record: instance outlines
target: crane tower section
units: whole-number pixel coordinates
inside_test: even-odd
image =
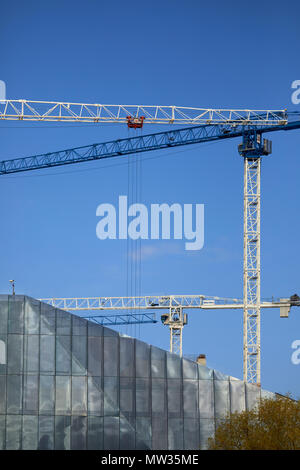
[[[270,154],[272,150],[272,146],[270,141],[262,138],[261,134],[255,131],[243,135],[243,143],[239,145],[239,152],[244,158],[244,251],[243,274],[243,303],[244,307],[243,324],[244,349],[243,353],[244,373],[244,380],[250,383],[254,383],[260,386],[261,380],[260,314],[261,306],[260,283],[260,200],[261,196],[260,189],[261,161],[261,156]]]

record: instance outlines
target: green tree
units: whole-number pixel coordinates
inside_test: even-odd
[[[208,443],[209,449],[218,450],[293,450],[300,449],[300,400],[296,401],[289,398],[280,396],[273,399],[261,399],[258,404],[254,409],[247,411],[231,413],[220,423],[216,430],[215,437],[209,439]]]

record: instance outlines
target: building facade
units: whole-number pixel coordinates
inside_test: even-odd
[[[158,449],[206,449],[208,437],[212,436],[219,421],[227,412],[252,408],[260,397],[270,394],[255,386],[236,379],[140,341],[40,302],[30,297],[0,295],[0,449]]]

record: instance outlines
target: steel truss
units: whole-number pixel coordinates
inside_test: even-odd
[[[243,143],[239,145],[239,152],[244,158],[244,252],[243,275],[243,301],[244,307],[243,330],[243,344],[244,380],[250,383],[261,384],[261,349],[260,330],[261,290],[260,275],[260,200],[261,196],[260,185],[261,163],[261,156],[270,154],[272,150],[271,142],[266,139],[263,139],[261,133],[254,131],[253,132],[243,136]]]
[[[39,299],[43,302],[64,310],[118,310],[153,309],[169,309],[178,307],[193,308],[202,308],[212,307],[216,308],[220,306],[228,305],[228,308],[241,307],[242,303],[242,299],[229,299],[225,298],[201,295],[162,295],[157,296],[120,297],[99,297],[77,298],[51,298]]]
[[[113,123],[127,123],[128,116],[138,118],[144,117],[144,123],[169,124],[182,124],[186,125],[201,124],[240,123],[249,124],[253,123],[262,124],[285,124],[287,120],[286,110],[256,110],[234,109],[209,109],[188,107],[145,105],[113,105],[61,102],[21,100],[8,100],[0,101],[0,120],[44,121],[74,122]]]
[[[244,161],[244,276],[244,318],[243,322],[244,336],[244,380],[253,383],[260,384],[261,367],[260,350],[260,181],[261,157],[256,158],[245,158]]]
[[[139,324],[156,323],[158,322],[155,318],[155,313],[151,312],[147,312],[137,313],[129,312],[126,314],[122,314],[100,315],[91,314],[81,317],[94,322],[101,325],[110,325],[110,326]]]
[[[215,141],[244,136],[256,129],[261,132],[270,132],[280,130],[286,130],[295,129],[300,127],[300,120],[282,125],[267,125],[261,124],[256,126],[252,125],[247,126],[243,125],[205,125],[192,127],[133,137],[73,148],[26,157],[0,161],[0,176],[15,173],[42,169],[70,164],[80,163],[133,154],[163,149],[173,148],[186,145]]]

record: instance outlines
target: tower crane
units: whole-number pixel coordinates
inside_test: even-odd
[[[124,324],[129,323],[125,315],[111,315],[95,314],[99,311],[120,311],[128,310],[131,312],[145,310],[143,313],[133,314],[130,323],[147,323],[156,322],[154,315],[146,310],[158,310],[163,311],[161,318],[162,323],[170,328],[170,351],[181,356],[182,356],[182,339],[183,328],[187,323],[187,315],[183,311],[187,309],[200,309],[204,310],[219,309],[241,309],[245,307],[241,299],[235,299],[201,295],[158,295],[154,296],[106,297],[60,298],[47,298],[39,300],[56,308],[67,311],[96,312],[83,317],[94,321],[99,324]],[[300,297],[295,295],[288,298],[274,299],[262,301],[259,306],[262,308],[280,308],[280,318],[288,318],[290,310],[292,306],[300,306]],[[118,323],[118,317],[123,317]]]
[[[271,142],[262,136],[266,133],[283,130],[300,129],[300,122],[295,113],[288,113],[286,109],[280,110],[207,109],[170,106],[110,105],[19,100],[6,100],[0,102],[0,120],[78,122],[100,123],[105,122],[125,123],[131,128],[140,128],[146,123],[191,125],[191,127],[124,139],[22,158],[13,159],[0,162],[0,176],[13,173],[83,162],[184,145],[241,137],[242,142],[237,149],[244,160],[244,266],[243,271],[244,283],[242,304],[244,313],[243,322],[243,334],[244,380],[260,385],[261,368],[260,363],[260,311],[261,307],[260,290],[260,185],[261,157],[271,154],[272,148]],[[182,315],[175,306],[174,315]]]

